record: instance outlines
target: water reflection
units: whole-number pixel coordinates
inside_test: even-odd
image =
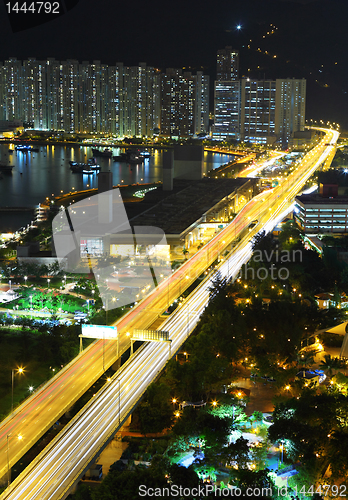
[[[4,174],[0,180],[0,206],[17,207],[35,207],[48,196],[56,195],[72,191],[73,186],[76,191],[85,189],[88,187],[97,188],[97,174],[89,175],[73,174],[70,169],[69,161],[86,162],[93,155],[90,147],[50,145],[39,146],[40,152],[30,152],[14,151],[12,155],[7,152],[13,145],[2,144],[0,148],[0,161],[16,166],[10,175]],[[112,171],[114,185],[121,184],[147,183],[162,180],[162,166],[163,154],[161,150],[154,150],[151,157],[147,159],[141,164],[129,164],[122,162],[114,162],[112,158],[97,157],[102,171]],[[211,153],[204,153],[204,173],[230,160],[230,156]],[[112,155],[118,156],[124,149],[112,148]]]

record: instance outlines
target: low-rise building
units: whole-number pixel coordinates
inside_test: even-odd
[[[348,197],[343,196],[334,198],[332,197],[324,197],[318,194],[309,194],[296,197],[295,201],[294,218],[303,232],[311,234],[338,233],[337,234],[348,232]]]

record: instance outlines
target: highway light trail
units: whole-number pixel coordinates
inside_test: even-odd
[[[117,421],[124,421],[147,387],[164,367],[169,358],[169,346],[165,343],[148,343],[143,345],[100,391],[58,435],[0,497],[1,499],[34,500],[50,500],[64,498],[75,481],[79,478],[102,447],[118,428]],[[123,347],[129,343],[126,333],[139,325],[145,329],[158,316],[158,312],[167,309],[168,300],[179,295],[183,279],[186,284],[192,282],[204,271],[208,264],[214,262],[242,230],[247,228],[251,220],[258,220],[257,224],[244,236],[229,256],[216,268],[225,276],[235,276],[242,265],[248,261],[251,255],[251,241],[256,233],[263,230],[270,231],[289,210],[295,196],[315,170],[330,154],[329,147],[325,147],[325,143],[337,141],[338,133],[327,129],[325,138],[311,152],[306,154],[298,168],[280,185],[253,198],[243,209],[238,216],[180,268],[179,272],[172,275],[117,323],[121,335],[120,342]],[[168,330],[170,334],[172,354],[177,351],[194,328],[209,299],[210,276],[205,279],[161,326],[161,330]],[[91,370],[100,371],[102,347],[102,341],[98,341],[87,351],[91,364]],[[115,343],[110,341],[106,343],[105,354],[110,364],[115,360]],[[185,279],[190,271],[191,275]]]

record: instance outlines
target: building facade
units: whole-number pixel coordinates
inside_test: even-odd
[[[348,197],[326,198],[314,194],[312,195],[303,195],[296,197],[295,202],[294,217],[300,228],[307,234],[342,233],[347,233],[348,229]]]
[[[306,80],[285,79],[269,80],[252,80],[248,78],[236,81],[215,81],[214,98],[214,119],[213,138],[221,140],[230,138],[259,143],[271,144],[277,142],[286,146],[292,136],[296,132],[304,130],[305,122]]]
[[[239,79],[239,53],[237,50],[233,50],[231,46],[226,46],[225,48],[217,51],[217,62],[216,77],[217,81],[234,81]]]
[[[180,70],[171,70],[164,75],[157,69],[141,63],[137,66],[128,67],[118,62],[114,66],[104,64],[97,60],[92,62],[71,60],[59,62],[52,58],[42,61],[31,58],[22,62],[13,57],[0,64],[0,120],[18,120],[32,124],[32,128],[47,130],[63,130],[74,133],[111,133],[117,136],[151,137],[162,128],[166,135],[175,135],[179,130],[179,136],[186,137],[208,131],[209,111],[209,77],[200,72],[193,76],[189,73],[182,74]]]
[[[215,81],[214,92],[214,108],[215,112],[214,119],[214,126],[213,137],[216,139],[222,140],[229,138],[240,139],[241,130],[240,129],[240,112],[241,108],[240,97],[240,81],[224,81]]]
[[[241,105],[240,120],[241,138],[246,141],[265,143],[274,141],[276,137],[275,121],[276,107],[276,82],[268,80],[257,80],[243,79],[241,82]]]
[[[162,76],[161,95],[161,134],[168,137],[187,137],[203,133],[207,133],[208,129],[209,115],[209,77],[200,72],[193,76],[191,72],[184,72],[180,69],[168,68]]]

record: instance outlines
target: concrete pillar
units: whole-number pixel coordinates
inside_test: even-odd
[[[100,172],[98,175],[98,222],[106,224],[112,222],[113,218],[112,196],[113,182],[113,176],[112,172]]]
[[[204,150],[202,145],[196,146],[183,146],[179,145],[174,147],[174,178],[192,180],[199,180],[203,178],[203,164]]]

